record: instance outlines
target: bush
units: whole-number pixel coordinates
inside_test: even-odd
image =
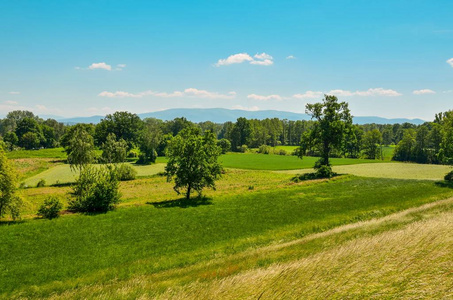
[[[334,172],[333,172],[331,167],[327,165],[322,165],[317,169],[315,173],[317,178],[330,178],[334,176]]]
[[[157,157],[157,152],[154,150],[152,149],[147,153],[142,152],[139,156],[139,158],[136,163],[139,164],[145,165],[149,165],[156,162]]]
[[[120,199],[120,194],[118,188],[118,181],[116,173],[113,167],[109,166],[103,166],[99,168],[96,168],[92,166],[88,166],[82,169],[79,177],[73,187],[73,194],[75,195],[75,199],[71,200],[69,204],[69,209],[79,212],[91,212],[89,213],[106,212],[113,209]]]
[[[127,164],[121,164],[115,168],[116,175],[118,180],[120,181],[124,181],[133,180],[136,178],[137,172],[133,167]]]
[[[444,179],[447,181],[453,182],[453,171],[451,171],[445,175]]]
[[[37,187],[44,187],[46,185],[46,181],[44,179],[40,179],[36,186]]]
[[[51,219],[59,217],[59,213],[63,207],[63,205],[60,200],[56,197],[54,196],[49,196],[40,207],[38,211],[38,215],[42,217],[47,219]]]
[[[231,150],[231,144],[229,140],[224,138],[217,141],[217,147],[218,145],[221,149],[221,153],[223,154],[227,154],[226,153]]]
[[[281,149],[278,151],[279,152],[275,154],[286,156],[284,155],[287,155],[287,151],[283,149]]]
[[[271,147],[267,145],[261,145],[258,150],[258,153],[265,154],[270,154],[271,150]]]
[[[244,153],[246,153],[248,150],[248,146],[247,145],[243,145],[239,148],[239,152]]]
[[[140,153],[139,149],[131,149],[127,155],[128,158],[137,158],[139,155],[139,151]]]

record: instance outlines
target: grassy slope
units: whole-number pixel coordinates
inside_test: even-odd
[[[451,166],[441,165],[418,164],[410,163],[382,163],[378,164],[362,164],[338,166],[333,167],[334,171],[340,174],[351,174],[357,176],[383,178],[407,179],[430,180],[443,180],[445,174],[451,170]],[[302,169],[298,170],[294,170],[274,171],[279,173],[294,174],[298,174],[313,171],[306,169]]]
[[[262,154],[246,154],[233,153],[221,156],[220,159],[224,167],[231,168],[261,170],[285,170],[304,169],[313,168],[314,164],[320,158],[312,157],[304,157],[302,160],[295,156],[266,155]],[[358,159],[340,158],[332,158],[331,161],[332,165],[344,165],[368,163],[379,163],[379,160]]]
[[[291,243],[260,249],[253,254],[257,256],[273,256],[276,261],[275,252],[290,258],[288,262],[274,264],[264,268],[257,266],[241,274],[218,276],[212,280],[203,280],[184,286],[170,289],[159,299],[258,299],[326,299],[361,298],[386,299],[418,299],[422,298],[443,299],[453,299],[453,234],[451,230],[453,223],[453,198],[445,202],[385,218],[381,220],[365,222],[354,226],[344,226],[329,232]],[[135,283],[129,280],[128,285],[121,285],[123,292],[132,293],[138,296],[150,295],[146,290],[156,286],[147,278],[136,278]],[[120,286],[102,288],[116,296]],[[311,246],[316,249],[307,255],[303,249]],[[335,246],[319,246],[329,241],[335,240]],[[242,260],[252,260],[247,254]],[[347,236],[356,236],[348,240]]]
[[[54,220],[33,220],[10,226],[0,226],[1,245],[0,285],[4,297],[17,296],[22,289],[27,296],[49,296],[51,292],[60,291],[79,285],[106,283],[112,279],[124,279],[190,265],[200,261],[206,261],[276,241],[290,240],[344,224],[377,217],[451,196],[453,190],[438,186],[432,182],[347,177],[328,182],[309,185],[291,185],[279,190],[265,190],[242,194],[232,194],[218,195],[207,205],[183,208],[169,204],[158,207],[149,205],[125,209],[103,215],[91,216],[69,216]]]

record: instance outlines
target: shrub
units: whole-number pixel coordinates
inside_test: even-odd
[[[231,144],[229,140],[224,138],[217,141],[217,147],[218,145],[221,149],[221,153],[223,154],[227,154],[226,153],[231,150]]]
[[[135,149],[131,149],[127,155],[128,158],[137,158],[139,155],[139,149],[137,149],[133,148]]]
[[[46,185],[46,181],[44,179],[40,179],[36,186],[37,187],[44,187]]]
[[[451,171],[445,175],[444,179],[447,181],[453,182],[453,171]]]
[[[267,145],[261,145],[258,150],[258,153],[265,154],[270,154],[271,150],[271,147]]]
[[[115,168],[116,175],[118,180],[120,181],[124,181],[133,180],[136,178],[137,172],[133,167],[127,164],[121,164]]]
[[[93,213],[100,212],[106,212],[110,210],[113,210],[120,199],[120,194],[118,188],[118,181],[116,173],[113,167],[109,166],[104,166],[97,168],[90,166],[88,166],[82,169],[79,177],[73,187],[73,194],[75,195],[75,199],[71,200],[69,204],[69,209],[79,212],[89,212]]]
[[[315,173],[317,178],[330,178],[334,176],[334,172],[333,172],[331,167],[327,165],[322,165],[317,169]]]
[[[283,155],[283,156],[287,155],[287,151],[283,149],[281,149],[278,151],[278,155]]]
[[[155,162],[157,158],[157,152],[153,149],[151,149],[147,152],[142,152],[139,156],[139,158],[136,163],[139,164],[148,165],[154,163],[156,163]]]
[[[243,145],[239,148],[239,152],[244,153],[246,153],[248,150],[248,146],[247,145]]]
[[[56,197],[54,196],[49,196],[40,207],[38,211],[38,215],[42,217],[47,219],[51,219],[59,217],[59,213],[63,207],[63,205],[60,200]]]

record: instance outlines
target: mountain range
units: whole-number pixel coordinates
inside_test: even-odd
[[[228,121],[235,122],[237,118],[242,117],[249,119],[259,119],[274,118],[285,119],[294,121],[299,120],[309,120],[310,116],[306,114],[273,110],[262,110],[256,111],[236,110],[217,108],[202,109],[200,108],[183,108],[179,109],[171,109],[153,112],[143,113],[137,115],[141,118],[155,118],[163,120],[172,120],[178,117],[183,117],[195,123],[207,121],[211,121],[215,123],[223,123]],[[391,119],[374,116],[357,116],[353,118],[354,123],[359,124],[368,124],[373,123],[380,124],[411,123],[416,125],[423,124],[425,121],[421,119],[413,119],[399,118]],[[59,121],[67,124],[84,123],[99,123],[104,116],[94,115],[96,116],[86,117],[63,118],[52,116]]]

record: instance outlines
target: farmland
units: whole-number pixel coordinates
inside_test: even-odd
[[[164,170],[166,158],[159,158],[158,163],[148,166],[133,166],[138,171],[139,179],[120,183],[122,201],[116,210],[107,214],[93,215],[68,214],[52,221],[33,218],[37,208],[47,195],[59,195],[66,206],[71,194],[70,186],[56,184],[72,182],[75,175],[56,153],[30,155],[39,167],[22,179],[31,187],[19,190],[25,204],[22,222],[3,222],[0,233],[4,238],[0,250],[3,259],[0,274],[1,298],[35,297],[72,298],[98,297],[119,298],[125,290],[128,297],[197,298],[200,293],[207,298],[218,297],[234,299],[252,297],[265,292],[274,295],[306,295],[310,297],[356,293],[363,296],[359,279],[342,282],[357,272],[367,273],[369,269],[347,270],[330,279],[331,288],[324,291],[312,289],[315,285],[303,285],[307,277],[318,280],[359,256],[370,269],[379,264],[374,257],[359,254],[371,251],[390,251],[398,241],[417,233],[417,238],[399,251],[417,257],[417,241],[425,240],[432,230],[445,230],[451,222],[452,200],[453,188],[439,183],[449,167],[347,159],[333,159],[334,171],[344,174],[333,179],[293,183],[290,179],[297,173],[310,171],[308,162],[316,158],[306,157],[302,160],[292,156],[253,154],[229,154],[221,157],[226,170],[217,185],[217,191],[205,190],[204,197],[189,202],[176,197],[171,185],[159,173]],[[432,240],[430,246],[439,258],[431,260],[431,264],[448,268],[448,253],[438,251],[439,240]],[[406,285],[404,281],[389,289],[392,274],[384,273],[375,276],[387,276],[389,283],[378,281],[375,286],[384,286],[388,295],[399,295]],[[427,268],[419,276],[429,276],[433,284],[442,280],[450,280],[447,273],[440,271],[436,276]],[[416,260],[403,276],[412,276],[424,262]],[[383,264],[403,266],[410,262],[402,259]],[[297,290],[287,288],[290,278],[301,285]],[[37,179],[46,179],[47,187],[34,188]],[[378,245],[383,238],[390,243],[370,250],[370,243]],[[322,273],[314,266],[322,262],[327,267]],[[249,280],[258,280],[263,287],[247,284]],[[376,288],[365,292],[374,295],[381,289]],[[413,294],[420,295],[420,287],[414,287]],[[441,242],[448,244],[449,231]],[[18,163],[26,158],[16,158],[16,165],[21,169]],[[439,295],[446,295],[446,291],[438,288]],[[282,277],[275,274],[292,274]]]

